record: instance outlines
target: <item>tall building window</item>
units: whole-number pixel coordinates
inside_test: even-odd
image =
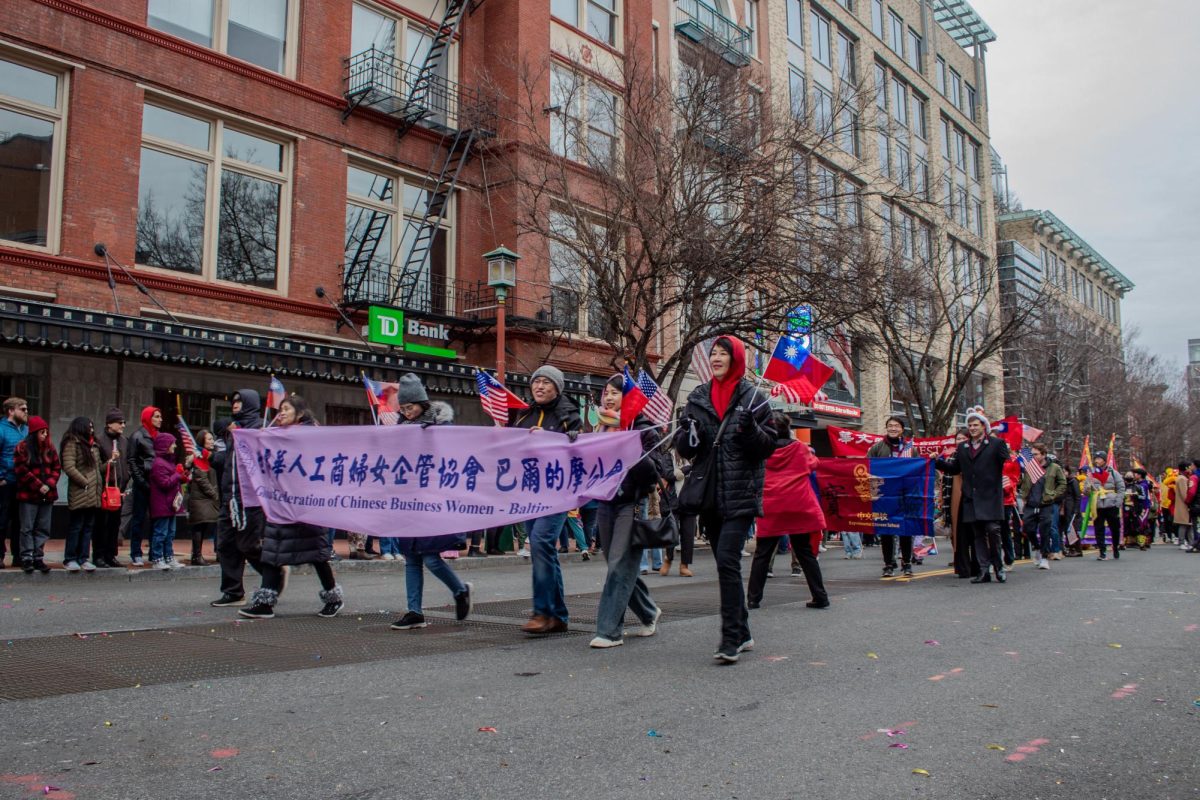
[[[912,129],[916,136],[923,140],[928,140],[927,112],[927,101],[914,92],[912,96]]]
[[[272,71],[283,73],[288,68],[287,35],[297,3],[286,0],[148,0],[147,24],[151,27],[206,47],[212,48]]]
[[[789,83],[790,103],[793,116],[800,121],[806,117],[806,81],[804,73],[792,66],[789,70]]]
[[[789,40],[799,47],[803,47],[803,21],[802,0],[786,0],[787,22],[787,32]]]
[[[907,86],[902,82],[893,78],[892,85],[893,90],[892,105],[892,116],[894,120],[902,126],[907,127],[908,123]]]
[[[949,98],[954,106],[961,109],[961,84],[962,82],[961,77],[955,69],[950,69],[949,74]]]
[[[817,205],[817,213],[828,219],[833,220],[837,218],[836,183],[833,171],[822,165],[818,165],[814,170],[816,183]]]
[[[910,190],[913,188],[911,179],[912,173],[910,150],[898,144],[896,148],[896,164],[897,182],[904,190]]]
[[[382,84],[383,88],[398,95],[407,93],[418,74],[418,68],[424,64],[432,48],[433,34],[405,17],[385,14],[375,8],[355,3],[352,7],[351,56],[358,55],[373,50],[385,57],[389,57],[411,67],[398,75],[376,70],[364,70],[363,78]],[[446,124],[455,110],[449,106],[446,93],[430,92],[429,99],[432,113],[430,121]],[[434,74],[441,79],[449,79],[449,66],[454,60],[454,44],[438,62]]]
[[[556,65],[551,71],[551,85],[550,98],[551,106],[557,109],[551,116],[551,148],[559,155],[600,168],[611,166],[615,161],[618,150],[618,97],[596,81],[586,81],[578,74]]]
[[[877,132],[877,144],[880,167],[880,171],[882,175],[891,176],[892,172],[889,154],[889,135],[884,131]]]
[[[880,110],[886,112],[887,106],[887,91],[888,83],[886,71],[882,65],[877,63],[874,66],[876,107]]]
[[[921,36],[912,28],[908,28],[907,32],[908,42],[905,60],[914,70],[921,72],[921,59],[923,47],[923,41]]]
[[[965,106],[963,110],[972,120],[976,119],[977,110],[976,105],[976,89],[969,83],[965,83],[965,91],[964,96]]]
[[[974,220],[974,231],[981,239],[984,235],[984,204],[978,199],[973,199],[972,201],[974,208],[973,218]]]
[[[744,15],[743,23],[749,34],[750,55],[758,57],[758,0],[744,0]],[[609,2],[615,3],[617,0],[609,0]]]
[[[915,160],[915,164],[913,172],[913,190],[918,197],[929,200],[929,166],[927,161],[921,156],[917,156]]]
[[[856,82],[856,72],[855,42],[839,31],[838,36],[838,54],[839,76],[841,80],[853,86]]]
[[[63,115],[66,104],[66,76],[12,61],[0,58],[0,241],[43,247],[57,248],[63,155]]]
[[[817,85],[814,94],[814,128],[823,136],[828,136],[832,133],[834,120],[833,97],[829,91]]]
[[[852,13],[853,13],[854,9],[854,5],[853,0],[836,0],[839,4]]]
[[[858,132],[859,126],[859,117],[848,104],[841,109],[838,132],[838,145],[844,151],[857,157],[860,155]]]
[[[872,32],[881,39],[883,39],[884,33],[884,17],[883,4],[882,0],[872,0],[871,13],[871,22]]]
[[[947,91],[946,78],[947,65],[943,57],[938,56],[935,61],[935,80],[937,89],[939,93],[945,96]]]
[[[902,18],[894,12],[889,10],[889,30],[888,45],[894,52],[903,57],[904,53],[904,36],[905,26]]]
[[[346,236],[344,258],[347,279],[361,280],[359,295],[365,299],[383,302],[396,302],[410,309],[443,314],[451,298],[446,290],[449,264],[454,263],[448,251],[452,241],[453,207],[451,203],[435,234],[420,273],[404,274],[403,270],[417,240],[429,199],[429,191],[419,183],[407,181],[397,175],[381,173],[377,168],[351,164],[347,169]]]
[[[143,110],[136,253],[136,263],[262,288],[282,288],[281,274],[287,264],[280,238],[285,242],[290,146],[230,122],[188,114],[147,103]]]
[[[818,62],[828,67],[832,67],[831,52],[831,35],[829,19],[813,10],[811,17],[811,36],[813,57]]]
[[[553,17],[574,27],[585,30],[587,34],[609,45],[616,46],[618,42],[619,22],[619,12],[618,0],[551,0],[550,9]]]
[[[597,277],[589,266],[592,253],[604,247],[608,240],[608,231],[603,225],[585,222],[586,228],[577,228],[575,219],[567,213],[554,211],[549,215],[550,230],[549,249],[552,322],[570,332],[584,334],[598,338],[606,338],[609,334],[606,315],[597,290]]]

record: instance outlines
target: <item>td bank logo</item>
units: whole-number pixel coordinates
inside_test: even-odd
[[[442,340],[450,340],[449,328],[443,324],[432,324],[416,319],[405,320],[404,311],[397,309],[372,305],[369,309],[367,338],[370,342],[388,345],[414,354],[442,358],[458,358],[457,350],[405,341],[405,334]]]

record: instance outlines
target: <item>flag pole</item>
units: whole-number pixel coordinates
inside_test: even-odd
[[[378,426],[379,424],[378,416],[375,401],[373,395],[368,386],[365,370],[360,370],[360,375],[363,381],[364,389],[368,394],[369,402],[368,404],[370,409],[374,425]]]

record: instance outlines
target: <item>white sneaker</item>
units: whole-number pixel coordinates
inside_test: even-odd
[[[395,561],[395,556],[389,552],[385,554],[381,555],[381,560],[388,561]]]
[[[1042,570],[1046,570],[1050,569],[1050,567],[1047,559],[1041,558],[1037,564],[1037,568]]]
[[[652,620],[648,623],[642,625],[633,631],[633,635],[637,637],[649,637],[655,635],[657,631],[657,624],[662,615],[662,610],[658,607]]]
[[[174,559],[170,559],[165,562],[167,569],[174,570],[182,569],[184,564]]]
[[[742,558],[751,557],[752,554],[748,551],[743,549],[741,553]]]
[[[73,561],[64,562],[64,569],[69,572],[77,572],[81,570],[80,566],[77,562],[72,560]]]
[[[827,552],[828,548],[823,544],[819,545],[819,552]]]
[[[623,639],[614,640],[599,636],[597,636],[590,641],[589,646],[593,648],[602,649],[617,647],[623,645]]]
[[[140,557],[136,557],[131,559],[130,566],[141,567],[145,565],[144,559]]]
[[[148,563],[151,569],[158,569],[162,570],[169,569],[165,561],[161,560],[152,560]]]
[[[403,563],[405,562],[405,558],[401,555],[394,555],[394,560],[398,562]]]
[[[1039,562],[1042,560],[1042,555],[1039,549],[1032,549],[1032,561],[1036,564],[1040,566]]]
[[[96,570],[96,566],[90,561],[84,561],[81,566],[84,572],[92,572]]]
[[[530,550],[526,547],[519,550],[518,555],[523,558],[530,558]]]
[[[1183,550],[1187,550],[1189,546],[1185,541],[1184,543],[1180,544],[1179,549]]]

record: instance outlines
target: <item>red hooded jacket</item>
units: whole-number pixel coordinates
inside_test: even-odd
[[[819,532],[824,530],[826,522],[813,486],[812,474],[819,462],[805,443],[791,440],[786,444],[782,442],[767,460],[763,493],[763,515],[756,520],[756,537],[768,537]]]

